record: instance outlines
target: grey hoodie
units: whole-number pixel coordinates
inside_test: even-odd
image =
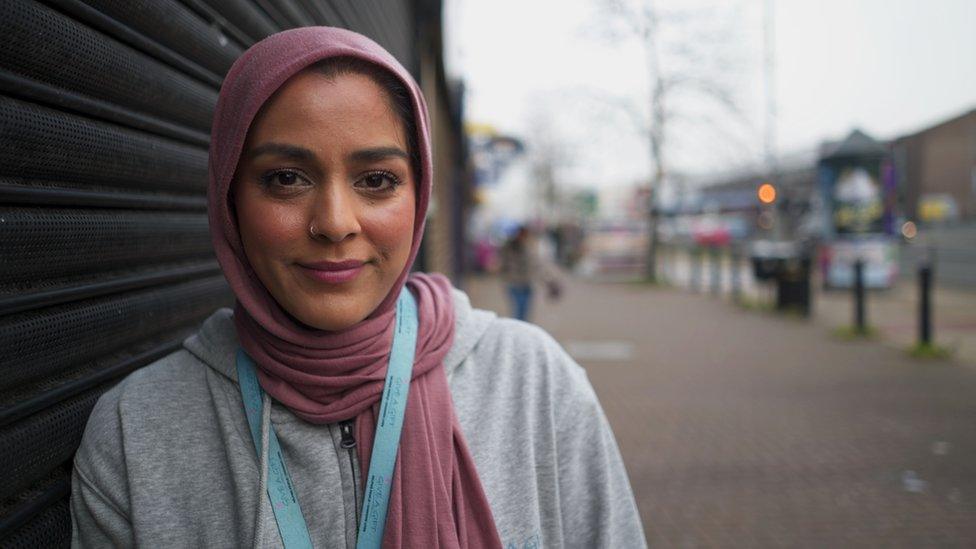
[[[195,335],[184,341],[184,348],[132,374],[100,398],[93,411],[75,459],[72,490],[73,546],[98,547],[281,547],[276,522],[263,486],[267,466],[256,453],[242,405],[234,363],[238,344],[231,311],[225,308],[212,315]],[[456,411],[505,548],[570,547],[646,547],[631,489],[613,435],[584,372],[549,335],[537,327],[472,308],[463,292],[455,292],[456,336],[445,363]],[[305,422],[271,399],[263,428],[266,434],[269,420],[277,435],[315,547],[354,547],[362,489],[355,448],[348,448],[353,431],[343,424],[316,425]]]

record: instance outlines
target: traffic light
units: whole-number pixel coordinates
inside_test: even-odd
[[[776,188],[772,184],[767,182],[762,184],[758,187],[757,194],[759,201],[764,204],[772,204],[776,199],[777,195]]]

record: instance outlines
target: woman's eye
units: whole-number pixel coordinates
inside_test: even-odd
[[[391,191],[399,184],[399,180],[392,174],[385,172],[374,172],[365,175],[357,183],[357,185],[370,191]]]
[[[266,174],[261,177],[262,183],[268,186],[275,185],[275,186],[288,187],[301,183],[301,178],[298,173],[291,171],[274,171]]]

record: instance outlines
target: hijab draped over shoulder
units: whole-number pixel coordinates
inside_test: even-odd
[[[441,275],[410,274],[422,237],[432,184],[429,122],[425,100],[410,74],[386,51],[368,38],[347,30],[327,27],[305,27],[275,34],[255,44],[236,61],[223,82],[213,122],[210,152],[208,197],[210,230],[217,258],[236,297],[235,323],[242,347],[256,361],[260,385],[272,397],[304,420],[320,424],[355,419],[361,469],[364,477],[368,468],[379,403],[392,342],[396,300],[405,285],[418,302],[419,331],[415,361],[396,466],[383,543],[384,547],[500,547],[491,512],[454,411],[443,362],[454,338],[454,313],[450,282]],[[292,76],[315,63],[340,56],[363,60],[395,75],[410,92],[419,158],[416,210],[411,251],[406,266],[381,304],[363,321],[347,329],[330,333],[302,324],[282,309],[258,278],[245,255],[230,192],[247,131],[262,105]]]

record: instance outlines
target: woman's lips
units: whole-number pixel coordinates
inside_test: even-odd
[[[332,262],[297,263],[297,265],[302,272],[313,279],[318,281],[333,284],[338,284],[348,282],[354,279],[362,270],[364,262],[356,260],[348,260],[350,261]]]

